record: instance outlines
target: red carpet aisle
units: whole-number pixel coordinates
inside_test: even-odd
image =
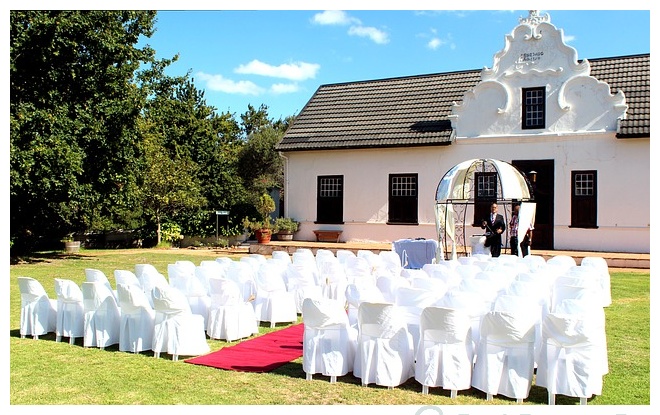
[[[303,342],[304,324],[300,323],[284,329],[276,331],[248,340],[242,341],[236,345],[223,348],[215,352],[185,360],[186,363],[208,366],[222,369],[249,372],[268,372],[302,356],[303,350]]]

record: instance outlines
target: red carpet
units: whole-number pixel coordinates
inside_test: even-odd
[[[300,323],[287,328],[256,337],[252,339],[243,341],[236,345],[223,348],[215,352],[184,360],[188,363],[230,370],[248,372],[268,372],[302,356],[303,350],[303,342],[304,324]]]

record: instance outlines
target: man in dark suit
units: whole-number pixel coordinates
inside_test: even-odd
[[[491,212],[490,216],[487,220],[483,220],[481,228],[486,230],[486,241],[485,246],[490,247],[491,255],[493,257],[499,257],[501,252],[502,238],[502,233],[505,231],[506,227],[504,219],[502,215],[497,213],[498,209],[497,203],[493,202],[490,208]]]

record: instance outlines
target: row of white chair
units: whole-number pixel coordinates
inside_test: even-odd
[[[604,319],[592,310],[577,310],[585,304],[574,300],[569,307],[575,308],[569,312],[550,313],[545,316],[543,333],[536,333],[536,317],[524,309],[487,312],[481,320],[481,334],[477,344],[473,343],[471,318],[469,314],[459,309],[430,306],[423,309],[419,319],[420,334],[417,347],[401,310],[396,304],[362,302],[358,308],[358,327],[351,326],[341,304],[331,299],[308,299],[304,301],[303,321],[305,325],[303,348],[303,368],[309,381],[315,373],[330,376],[331,382],[351,372],[366,386],[373,383],[390,388],[396,387],[414,377],[422,386],[422,393],[428,393],[430,387],[441,387],[450,390],[452,399],[456,397],[458,391],[473,387],[485,392],[488,400],[499,394],[521,401],[528,397],[533,380],[548,391],[548,404],[554,404],[555,394],[578,397],[583,405],[588,398],[602,393],[602,378],[606,371],[602,364]],[[534,379],[535,360],[534,346],[537,336],[541,336],[541,356]]]
[[[18,281],[22,299],[20,332],[22,337],[29,335],[37,339],[39,335],[55,332],[57,342],[66,336],[73,345],[76,338],[83,338],[83,347],[98,347],[102,349],[115,344],[119,344],[119,350],[136,353],[151,349],[157,358],[162,353],[170,353],[176,361],[179,355],[198,355],[209,351],[202,319],[191,313],[187,301],[179,291],[168,286],[155,286],[151,293],[153,308],[140,286],[132,284],[118,283],[116,294],[102,281],[85,281],[79,286],[72,280],[56,278],[54,282],[57,300],[51,300],[40,283],[31,277],[19,277]]]

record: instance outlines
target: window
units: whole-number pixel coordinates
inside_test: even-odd
[[[535,88],[523,88],[522,93],[523,94],[522,99],[523,104],[522,107],[522,129],[540,129],[545,128],[545,88],[541,87]]]
[[[389,178],[388,217],[388,223],[399,224],[418,224],[418,174],[391,174]]]
[[[475,172],[474,183],[475,181],[475,198],[474,209],[473,226],[481,226],[482,221],[489,218],[490,214],[490,207],[491,203],[497,201],[497,189],[498,185],[496,172]]]
[[[597,176],[596,171],[573,171],[572,176],[571,220],[571,227],[590,228],[597,228]]]
[[[343,223],[343,176],[338,175],[336,176],[319,176],[317,180],[317,216],[316,223],[321,223],[336,224]]]

